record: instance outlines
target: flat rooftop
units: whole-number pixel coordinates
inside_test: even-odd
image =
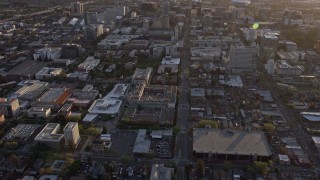
[[[42,130],[35,138],[35,141],[50,142],[58,142],[65,136],[62,134],[56,134],[59,132],[60,128],[60,124],[56,123],[48,123]]]
[[[71,130],[79,123],[73,122],[68,122],[64,128],[64,130]]]
[[[68,96],[71,95],[71,90],[67,88],[53,88],[51,89],[45,93],[39,98],[39,102],[51,103],[55,103],[60,97],[64,95]]]
[[[13,128],[4,136],[2,140],[9,140],[22,139],[26,139],[30,137],[37,129],[40,126],[37,124],[18,124],[17,126]]]
[[[117,114],[119,112],[122,102],[121,100],[109,100],[111,99],[106,100],[102,99],[97,99],[99,100],[95,100],[89,109],[88,112],[94,114]]]
[[[47,62],[42,62],[30,60],[26,60],[12,69],[8,72],[7,71],[7,76],[11,76],[15,75],[22,76],[32,76],[38,72],[45,67],[49,63]]]
[[[103,99],[117,99],[125,96],[127,92],[129,85],[127,84],[116,84],[114,87]]]
[[[272,155],[272,153],[266,138],[263,132],[255,131],[249,132],[245,131],[225,130],[213,129],[194,129],[193,134],[193,151],[200,153],[209,153],[209,152],[221,154],[228,154],[249,155],[268,156]]]
[[[46,90],[48,88],[49,84],[47,82],[43,82],[37,81],[36,82],[28,84],[26,84],[18,90],[13,93],[12,96],[14,97],[18,97],[22,99],[31,100],[36,98],[40,96],[42,92]]]
[[[151,144],[151,141],[146,139],[146,131],[147,133],[146,129],[139,129],[138,134],[136,138],[135,145],[134,143],[133,153],[141,153],[139,154],[145,153],[149,153],[150,148]]]

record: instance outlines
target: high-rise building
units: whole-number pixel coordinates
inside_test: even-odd
[[[251,72],[256,70],[256,65],[258,58],[259,48],[256,46],[240,46],[232,45],[230,49],[229,58],[229,68],[231,71],[231,72],[236,74],[239,73],[247,72]]]
[[[63,132],[64,132],[65,144],[66,146],[70,146],[71,144],[69,143],[72,143],[72,145],[77,146],[78,143],[80,139],[78,123],[74,122],[68,122],[66,126],[64,127]]]
[[[278,37],[274,35],[266,34],[265,35],[261,37],[260,48],[260,60],[262,60],[264,62],[268,60],[269,59],[275,59],[276,53],[277,53],[278,43]]]
[[[0,108],[1,112],[0,113],[4,115],[6,117],[16,117],[20,111],[20,107],[19,100],[17,99],[12,99],[0,98]]]
[[[85,12],[84,15],[84,19],[85,25],[96,24],[98,23],[98,17],[97,12]]]
[[[143,22],[143,29],[147,31],[149,28],[149,20],[148,19],[144,19]]]
[[[63,44],[62,47],[62,57],[65,58],[76,58],[81,56],[81,45],[77,44]]]
[[[93,25],[85,26],[84,29],[84,35],[85,39],[89,41],[93,41],[97,39],[97,37],[98,37],[103,34],[103,25],[101,24],[96,24],[98,25]]]
[[[71,13],[74,14],[80,14],[84,12],[84,4],[79,2],[74,2],[76,3],[72,3],[71,6]]]
[[[267,62],[267,65],[266,63],[265,68],[267,72],[269,75],[273,75],[275,71],[275,63],[273,59],[269,59]]]

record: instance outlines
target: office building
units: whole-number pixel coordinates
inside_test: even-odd
[[[260,54],[260,60],[264,62],[268,60],[269,59],[275,59],[276,53],[277,55],[278,41],[278,37],[274,35],[266,34],[265,35],[261,37],[260,47],[260,51],[259,56]]]
[[[71,6],[71,13],[74,14],[80,14],[84,12],[84,4],[80,2],[74,2],[76,3],[72,3]]]
[[[84,15],[84,19],[85,25],[96,24],[98,24],[98,13],[96,12],[85,12]]]
[[[230,49],[229,58],[228,56],[229,64],[229,69],[232,73],[239,74],[243,73],[244,72],[252,72],[256,70],[256,66],[258,58],[259,48],[255,46],[242,46],[232,45]]]
[[[63,70],[62,68],[56,68],[44,67],[44,68],[40,70],[40,71],[35,74],[35,79],[40,80],[47,80],[51,78],[53,78],[61,74],[62,74]]]
[[[78,123],[74,122],[68,122],[66,126],[64,127],[63,132],[64,132],[65,144],[67,146],[75,146],[75,148],[78,144],[80,140],[79,130]]]
[[[265,68],[268,74],[270,75],[274,75],[275,71],[275,63],[273,59],[270,59],[267,61],[267,65],[266,63]]]
[[[0,108],[1,112],[0,113],[4,115],[6,117],[15,117],[19,114],[20,110],[19,104],[19,100],[15,98],[8,99],[6,98],[0,98]]]
[[[101,24],[94,24],[96,25],[90,24],[92,25],[88,25],[84,27],[84,36],[87,41],[93,41],[97,39],[98,37],[104,33],[103,29],[103,25]]]
[[[63,44],[62,47],[61,54],[62,58],[76,58],[81,56],[81,45],[77,44]]]

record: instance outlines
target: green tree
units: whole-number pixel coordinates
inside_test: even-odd
[[[275,132],[273,131],[277,128],[271,123],[265,123],[264,126],[265,130],[270,133],[271,132]]]
[[[174,128],[173,126],[173,132],[174,134],[178,134],[180,132],[180,128],[179,128],[175,126]]]
[[[78,161],[74,161],[68,168],[68,172],[72,175],[73,175],[79,172],[81,166],[81,162],[77,160]]]
[[[128,156],[123,156],[121,159],[121,161],[122,163],[127,165],[131,163],[132,162],[132,158]]]
[[[199,159],[198,158],[196,165],[197,165],[197,169],[200,174],[203,175],[204,175],[205,164],[203,160]]]
[[[201,120],[199,121],[197,126],[200,128],[205,128],[206,126],[210,126],[212,128],[218,128],[218,123],[216,121],[212,120]]]
[[[254,166],[257,171],[258,172],[263,175],[265,175],[267,173],[268,169],[268,163],[264,162],[256,161],[254,162]]]
[[[232,167],[232,163],[228,161],[225,161],[223,165],[223,169],[227,170],[227,171],[231,169]]]

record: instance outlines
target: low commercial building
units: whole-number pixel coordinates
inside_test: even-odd
[[[134,87],[133,91],[130,92],[127,97],[128,103],[132,105],[136,104],[140,104],[144,106],[155,107],[165,107],[170,109],[174,109],[176,104],[177,88],[177,86],[155,85],[150,85],[146,86],[145,84],[139,84]]]
[[[280,164],[283,165],[290,165],[290,159],[287,155],[279,154],[278,156]]]
[[[67,100],[71,95],[73,91],[71,89],[67,88],[51,88],[51,89],[42,95],[38,100],[38,105],[45,106],[53,108],[60,108]]]
[[[287,63],[288,62],[284,60],[280,60],[280,62],[279,60],[277,64],[276,62],[275,70],[276,74],[281,75],[287,76],[285,75],[292,76],[297,76],[301,75],[304,70],[305,69],[301,66],[295,65],[297,66],[291,66],[291,65]]]
[[[312,138],[312,142],[319,152],[320,154],[320,137],[318,136],[313,136]]]
[[[100,59],[95,59],[93,56],[89,56],[85,61],[78,65],[78,70],[85,72],[88,72],[96,67],[100,64]]]
[[[82,89],[77,89],[73,91],[72,98],[75,98],[81,100],[88,100],[92,101],[93,100],[98,96],[99,92],[98,90],[93,89],[93,86],[91,85],[87,85]]]
[[[174,58],[170,56],[165,56],[167,57],[163,58],[161,64],[164,65],[179,65],[180,63],[180,58]]]
[[[41,62],[29,60],[27,60],[25,61],[14,67],[14,68],[7,72],[6,77],[9,81],[14,81],[29,80],[34,78],[36,73],[40,71],[42,69],[47,66],[48,62]]]
[[[25,81],[22,83],[22,87],[16,91],[12,94],[11,93],[11,97],[14,97],[19,99],[19,101],[31,101],[36,99],[48,89],[49,85],[47,82],[35,81]]]
[[[74,72],[75,73],[70,73],[66,75],[67,79],[74,81],[80,81],[84,82],[88,80],[89,79],[89,75],[88,73]]]
[[[106,99],[111,99],[124,100],[128,92],[129,88],[129,84],[116,84],[112,90],[103,98]]]
[[[168,64],[166,65],[163,64],[159,65],[157,72],[159,74],[169,73],[172,74],[177,74],[179,70],[179,66],[174,64]]]
[[[129,48],[130,50],[134,49],[145,50],[149,48],[149,41],[147,40],[131,40],[129,44]]]
[[[35,51],[33,55],[33,59],[36,60],[42,61],[49,60],[57,59],[61,57],[61,48],[53,48],[46,47]]]
[[[57,76],[61,74],[62,74],[63,70],[60,68],[56,68],[44,67],[44,68],[40,70],[40,71],[35,74],[35,78],[38,80],[43,80],[52,78]]]
[[[34,107],[33,107],[29,110],[28,111],[28,117],[36,119],[46,119],[51,113],[51,108],[48,107],[36,106]]]
[[[152,168],[150,176],[150,180],[171,180],[172,178],[173,173],[174,175],[174,168],[164,167],[164,165],[162,164],[158,165],[160,164],[154,164],[153,163]]]
[[[221,48],[215,47],[205,47],[201,48],[197,47],[193,47],[192,49],[191,47],[191,60],[194,61],[221,61],[222,57],[222,52]]]
[[[63,141],[64,134],[58,134],[60,130],[60,124],[56,123],[48,123],[42,130],[35,138],[34,140],[36,143],[45,144],[51,147],[59,147],[61,142]]]
[[[93,88],[93,86],[91,85],[87,85],[82,89],[77,89],[73,92],[72,97],[68,99],[68,101],[73,103],[73,107],[77,107],[88,108],[91,104],[93,100],[95,100],[99,93],[99,91],[91,88]],[[87,87],[89,87],[90,86],[89,90]]]
[[[98,99],[97,101],[96,99],[90,107],[88,111],[89,113],[94,114],[110,115],[114,117],[119,115],[120,110],[122,103],[122,101],[121,100],[103,99]]]
[[[37,124],[18,124],[18,125],[10,130],[2,139],[2,141],[13,141],[26,142],[35,132],[39,127],[39,125]]]
[[[263,132],[255,131],[250,132],[244,131],[227,130],[213,129],[193,129],[193,152],[196,157],[200,158],[217,159],[230,160],[253,161],[266,161],[270,159],[272,154],[270,147],[265,136]]]
[[[141,69],[137,68],[134,73],[132,77],[132,82],[135,84],[143,82],[147,83],[151,80],[150,79],[153,69],[152,67],[149,67],[145,69]]]
[[[151,141],[147,139],[146,132],[148,131],[145,129],[139,129],[138,134],[136,138],[135,143],[133,149],[133,153],[136,154],[145,154],[149,153],[150,148],[151,144]]]

